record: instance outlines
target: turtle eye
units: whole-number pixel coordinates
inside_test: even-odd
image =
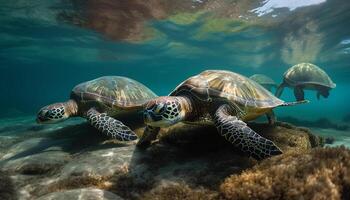
[[[161,114],[165,111],[165,106],[162,106],[159,110],[158,112]]]
[[[48,110],[45,114],[46,119],[47,118],[51,118],[49,119],[53,118],[54,114],[52,110]]]
[[[164,112],[165,111],[165,107],[167,107],[163,104],[159,104],[155,109],[154,112],[158,114],[160,114]]]

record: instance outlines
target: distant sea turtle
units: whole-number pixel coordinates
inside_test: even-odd
[[[304,100],[304,89],[309,90],[317,90],[317,99],[320,99],[320,94],[326,99],[329,95],[329,91],[337,86],[330,78],[327,73],[317,66],[313,64],[309,63],[301,63],[296,65],[295,65],[288,69],[284,74],[284,79],[282,83],[278,88],[276,92],[276,97],[280,97],[283,91],[284,87],[289,87],[294,88],[294,95],[298,101]]]
[[[273,88],[277,88],[278,86],[274,80],[267,76],[262,74],[255,74],[250,77],[248,77],[261,85],[266,89],[270,91],[272,91]]]
[[[149,145],[152,140],[156,138],[160,127],[167,127],[179,122],[202,124],[207,123],[214,124],[221,135],[227,140],[244,151],[257,158],[264,158],[273,155],[281,154],[282,152],[273,142],[261,136],[247,126],[244,121],[252,120],[264,114],[267,115],[270,124],[274,124],[274,115],[272,110],[276,107],[293,105],[307,101],[287,103],[277,98],[272,94],[261,86],[248,78],[234,72],[219,70],[208,70],[186,80],[177,87],[169,96],[156,98],[152,100],[146,105],[144,113],[144,119],[147,126],[144,134],[140,140],[138,145],[144,148]]]
[[[134,80],[125,77],[115,76],[105,76],[89,81],[80,84],[73,88],[70,96],[70,100],[66,102],[52,104],[44,107],[38,112],[37,119],[37,123],[53,123],[62,121],[70,117],[74,117],[79,116],[88,119],[91,125],[96,128],[101,132],[113,138],[124,141],[128,141],[137,139],[137,135],[128,127],[121,122],[113,118],[125,113],[129,113],[142,111],[144,103],[156,97],[157,97],[151,90],[142,84]]]

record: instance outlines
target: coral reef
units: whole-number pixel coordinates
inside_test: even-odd
[[[350,199],[350,151],[342,146],[337,148],[317,148],[305,153],[292,152],[267,159],[250,169],[238,175],[233,175],[225,180],[220,189],[224,197],[228,199],[319,199]]]

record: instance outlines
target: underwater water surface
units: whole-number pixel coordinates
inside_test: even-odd
[[[149,1],[135,0],[127,1],[99,0],[48,0],[0,0],[0,132],[9,135],[28,131],[32,134],[42,129],[35,124],[35,116],[40,108],[49,104],[68,100],[72,88],[80,83],[106,75],[124,76],[137,80],[151,89],[159,96],[168,95],[176,86],[189,77],[209,69],[229,70],[248,77],[254,74],[266,74],[278,84],[282,83],[284,72],[294,65],[305,62],[312,63],[323,69],[336,84],[336,88],[332,89],[328,98],[316,99],[316,91],[305,91],[305,98],[311,103],[275,109],[277,119],[301,126],[306,126],[322,135],[335,138],[335,145],[344,145],[350,147],[350,3],[346,0],[292,0],[255,0],[251,1],[237,0],[153,0]],[[286,101],[295,101],[293,90],[287,87],[280,98]],[[52,129],[60,128],[74,124],[75,120],[58,125],[53,125]],[[50,129],[50,125],[43,126]]]

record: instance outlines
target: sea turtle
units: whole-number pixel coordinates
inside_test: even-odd
[[[159,127],[166,127],[174,124],[180,122],[200,124],[214,124],[221,135],[227,140],[254,157],[259,159],[283,153],[273,142],[261,136],[247,126],[244,121],[252,120],[263,114],[267,115],[270,124],[274,124],[274,115],[272,109],[276,107],[293,105],[307,101],[287,103],[277,98],[271,93],[254,81],[242,75],[233,72],[221,70],[207,70],[182,82],[169,96],[155,98],[148,102],[144,111],[144,120],[147,126],[143,135],[137,145],[143,148],[147,147],[156,136],[159,131]]]
[[[277,88],[278,86],[274,80],[267,76],[263,74],[255,74],[250,77],[248,77],[261,85],[266,89],[270,91],[272,91],[273,88]]]
[[[37,119],[37,123],[53,123],[62,121],[70,117],[75,117],[77,116],[86,118],[92,126],[96,128],[101,132],[113,138],[123,141],[137,140],[137,136],[131,129],[118,120],[113,118],[126,113],[130,113],[142,111],[144,103],[158,96],[149,89],[149,88],[138,82],[129,78],[118,76],[105,76],[90,81],[84,82],[74,87],[71,93],[70,98],[67,102],[55,103],[44,107],[38,112]]]
[[[301,63],[296,65],[295,65],[290,68],[284,73],[284,77],[283,81],[276,91],[276,97],[280,97],[283,91],[284,87],[294,88],[294,95],[298,101],[304,100],[304,89],[311,90],[317,90],[317,99],[320,99],[320,94],[326,99],[329,95],[329,91],[337,86],[336,85],[327,74],[324,70],[313,64],[309,63]]]

